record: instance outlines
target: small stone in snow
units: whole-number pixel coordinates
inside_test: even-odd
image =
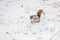
[[[23,5],[20,6],[23,7]]]

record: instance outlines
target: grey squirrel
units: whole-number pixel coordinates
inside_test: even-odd
[[[42,16],[43,10],[41,9],[39,10],[38,11],[36,15],[32,15],[31,14],[30,19],[32,23],[35,22],[39,22],[40,20],[41,14]]]

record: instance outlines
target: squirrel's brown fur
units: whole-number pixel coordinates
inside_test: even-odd
[[[41,8],[37,13],[37,16],[40,18],[43,11]]]
[[[41,8],[37,13],[37,15],[32,15],[31,14],[30,19],[33,19],[34,16],[38,16],[40,18],[43,11]]]
[[[32,15],[31,14],[30,19],[32,19],[34,18],[32,17],[37,15]]]
[[[39,22],[40,20],[41,15],[43,12],[44,11],[40,9],[40,11],[39,9],[36,15],[31,15],[30,17],[31,23],[35,22]]]

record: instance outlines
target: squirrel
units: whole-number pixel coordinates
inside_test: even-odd
[[[32,23],[35,22],[39,22],[40,20],[41,14],[42,16],[43,10],[41,9],[39,10],[38,11],[36,15],[32,15],[31,14],[30,19]]]

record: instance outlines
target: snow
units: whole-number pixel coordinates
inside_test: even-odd
[[[59,5],[60,1],[60,0],[56,1],[58,0],[0,0],[0,40],[60,40],[60,3]],[[32,24],[30,18],[29,20],[30,16],[31,15],[32,15],[36,14],[39,9],[43,9],[44,13],[45,14],[42,14],[41,18],[39,23],[36,23]]]

